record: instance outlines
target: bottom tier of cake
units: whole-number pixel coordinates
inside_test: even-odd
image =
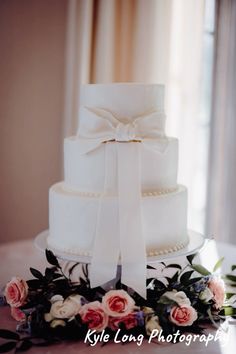
[[[102,202],[106,212],[106,227],[111,237],[119,237],[119,222],[118,201],[117,197],[105,196],[66,190],[63,181],[51,187],[49,197],[49,228],[48,247],[72,254],[92,256],[93,247],[98,219],[98,211]],[[142,215],[143,233],[145,238],[147,254],[148,256],[165,254],[177,251],[187,245],[189,239],[187,233],[187,189],[183,186],[178,186],[175,190],[171,191],[154,192],[143,194],[141,203]]]

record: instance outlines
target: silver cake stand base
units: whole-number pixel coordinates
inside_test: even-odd
[[[153,269],[147,269],[147,278],[152,277],[164,280],[165,277],[172,277],[176,271],[176,268],[172,268],[173,264],[178,264],[183,268],[189,263],[186,256],[197,253],[199,258],[200,251],[204,249],[209,240],[205,238],[199,233],[189,230],[189,244],[184,249],[171,253],[160,256],[147,257],[147,263],[153,266]],[[91,257],[87,256],[78,256],[61,252],[57,250],[49,248],[47,244],[47,239],[49,235],[49,231],[45,230],[35,238],[35,245],[40,251],[45,252],[46,247],[47,248],[51,249],[58,259],[63,271],[63,273],[70,277],[71,281],[80,283],[81,278],[86,279],[87,276],[90,269]],[[102,285],[105,290],[114,289],[117,281],[121,279],[122,266],[118,265],[116,278]]]
[[[189,241],[188,245],[184,248],[178,251],[170,253],[164,255],[152,256],[147,257],[148,263],[153,263],[160,262],[166,260],[172,260],[181,257],[185,257],[188,255],[196,253],[200,251],[207,244],[209,240],[199,233],[188,229]],[[56,256],[62,260],[69,261],[84,263],[88,264],[91,263],[91,256],[82,256],[71,254],[64,252],[48,247],[47,243],[47,239],[49,235],[49,230],[45,230],[36,236],[34,243],[37,249],[44,252],[46,248],[51,249]]]

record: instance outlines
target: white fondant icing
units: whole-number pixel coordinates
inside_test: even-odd
[[[64,183],[61,182],[51,187],[50,192],[49,216],[50,232],[48,241],[50,245],[65,250],[73,250],[73,253],[88,252],[92,252],[95,233],[97,213],[100,197],[82,196],[77,192],[73,192],[69,191],[64,188]],[[179,186],[175,192],[158,195],[153,195],[142,198],[142,209],[143,231],[146,243],[146,249],[148,254],[154,250],[167,253],[172,252],[174,247],[184,247],[180,244],[186,244],[188,239],[187,232],[187,189],[183,186]],[[118,202],[116,197],[104,197],[103,202],[108,204],[109,215],[107,215],[107,224],[110,229],[111,237],[119,237],[118,234],[119,227],[118,222]]]
[[[75,189],[86,192],[103,192],[104,181],[105,177],[105,171],[107,168],[107,193],[114,193],[117,189],[117,156],[116,145],[119,142],[113,142],[105,143],[95,150],[86,154],[80,154],[77,137],[71,137],[64,140],[64,162],[65,188],[71,189]],[[160,153],[149,149],[141,144],[141,188],[143,192],[149,192],[155,190],[167,189],[176,187],[178,158],[178,140],[174,138],[168,138],[168,146],[165,152]],[[109,160],[106,158],[105,153],[109,154]],[[129,144],[139,144],[136,142],[126,143]],[[110,149],[106,152],[105,149]]]
[[[137,116],[147,112],[156,110],[159,112],[164,112],[164,85],[129,83],[114,83],[112,84],[90,84],[81,86],[80,107],[84,106],[91,108],[97,108],[109,110],[116,115],[118,119],[124,122],[131,121]]]
[[[171,252],[176,252],[188,244],[187,225],[187,191],[185,187],[177,185],[178,143],[177,138],[166,138],[164,130],[165,125],[164,102],[164,86],[151,84],[120,83],[110,84],[83,85],[81,90],[78,132],[77,136],[66,138],[64,142],[64,164],[65,182],[61,182],[52,186],[50,190],[49,211],[50,234],[47,243],[53,248],[77,255],[92,256],[93,247],[97,222],[97,215],[100,202],[105,203],[107,212],[107,223],[106,228],[113,237],[120,237],[119,232],[118,199],[118,176],[126,175],[127,166],[121,170],[117,160],[117,151],[121,151],[121,144],[127,144],[127,151],[131,144],[140,144],[140,170],[131,177],[133,182],[140,171],[142,196],[141,203],[143,234],[146,245],[146,252],[148,256],[165,255]],[[118,158],[121,165],[125,158]],[[127,181],[123,179],[123,188]],[[148,148],[148,138],[151,142]],[[108,138],[104,140],[106,133]],[[141,120],[145,117],[146,121]],[[96,138],[99,140],[97,145]]]

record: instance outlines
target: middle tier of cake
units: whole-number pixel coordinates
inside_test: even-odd
[[[54,185],[50,188],[49,199],[49,224],[50,228],[48,242],[49,247],[62,252],[71,254],[92,256],[94,242],[98,220],[98,212],[102,205],[105,217],[106,232],[112,236],[109,237],[119,237],[119,221],[118,198],[113,195],[105,195],[98,193],[73,191],[66,188],[63,181]],[[151,256],[164,254],[176,251],[186,246],[188,242],[187,227],[187,189],[183,186],[179,185],[172,189],[166,190],[160,190],[149,192],[143,192],[141,200],[142,220],[143,234],[145,239],[147,255]],[[103,252],[109,252],[108,248]],[[133,246],[135,251],[135,243]]]
[[[117,194],[117,185],[118,171],[117,152],[120,142],[111,142],[103,143],[88,153],[81,153],[81,140],[75,136],[64,139],[64,165],[65,185],[68,190],[77,190],[85,192],[107,192],[113,194]],[[151,148],[142,143],[132,142],[126,142],[127,155],[129,152],[129,148],[139,145],[140,159],[141,166],[140,171],[141,176],[140,187],[143,192],[150,192],[157,189],[171,189],[176,188],[177,184],[178,150],[178,139],[166,137],[163,141],[158,141],[154,142]],[[122,173],[126,174],[125,169]],[[130,163],[132,166],[132,159]]]

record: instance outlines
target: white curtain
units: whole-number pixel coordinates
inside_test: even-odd
[[[69,0],[67,27],[67,46],[66,57],[67,61],[66,72],[65,114],[64,125],[64,136],[75,134],[77,129],[79,98],[79,88],[82,83],[126,82],[130,81],[166,83],[168,72],[170,32],[170,25],[172,2],[171,0],[98,0]]]
[[[215,68],[214,67],[215,76],[213,88],[213,98],[212,121],[210,148],[209,180],[208,185],[207,226],[207,230],[208,234],[214,236],[216,239],[236,243],[236,219],[235,215],[236,205],[236,190],[235,186],[236,164],[236,0],[226,0],[224,1],[218,1],[216,45]]]
[[[168,135],[179,137],[179,166],[178,181],[188,187],[188,224],[191,229],[204,233],[204,218],[201,216],[204,211],[205,196],[206,174],[207,160],[206,162],[207,150],[206,142],[202,140],[201,133],[200,104],[202,75],[203,49],[203,37],[205,0],[172,0],[170,25],[171,31],[169,50],[168,75],[166,83],[167,91],[166,97],[167,129]],[[202,183],[199,183],[199,171],[201,170],[203,174]]]

